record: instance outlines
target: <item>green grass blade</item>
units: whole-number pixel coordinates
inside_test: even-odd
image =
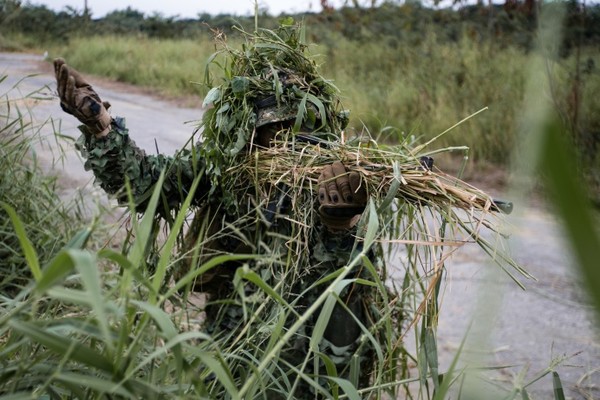
[[[232,254],[230,255],[225,255],[213,257],[199,267],[191,270],[174,284],[172,288],[170,288],[164,296],[164,298],[169,298],[187,285],[194,281],[194,279],[221,264],[232,261],[238,261],[256,259],[258,259],[262,256],[253,254]]]
[[[235,275],[234,280],[234,286],[237,287],[237,282],[242,279],[246,280],[254,284],[264,291],[270,298],[276,301],[283,306],[286,310],[295,311],[284,298],[261,278],[257,273],[253,271],[245,264],[242,268],[238,268]]]
[[[18,392],[20,393],[16,393],[0,396],[0,400],[33,400],[37,398],[34,396],[29,392]]]
[[[54,377],[55,380],[62,382],[68,383],[89,389],[92,389],[95,393],[122,396],[132,398],[134,397],[134,395],[121,386],[109,380],[94,376],[70,372],[59,372]]]
[[[136,279],[137,283],[141,284],[145,288],[151,291],[152,295],[157,295],[154,291],[151,283],[141,270],[137,269],[130,260],[124,255],[113,250],[103,249],[97,253],[98,259],[104,259],[109,260],[119,265],[122,269],[127,271]]]
[[[36,281],[39,281],[41,277],[41,270],[37,253],[27,235],[24,227],[20,219],[14,209],[9,204],[2,202],[0,203],[9,216],[19,240],[20,244],[28,265],[30,267],[32,274]]]
[[[64,250],[57,254],[44,270],[42,275],[36,285],[36,291],[39,293],[43,293],[53,286],[75,269],[75,261],[70,252]]]
[[[365,249],[369,249],[373,243],[379,232],[379,223],[377,211],[373,200],[370,200],[368,208],[368,217],[367,230],[365,234],[364,241],[364,245]]]
[[[93,230],[89,227],[86,227],[75,234],[69,242],[65,246],[65,248],[83,249],[87,243],[90,237]]]
[[[47,292],[48,296],[52,298],[60,301],[65,304],[69,303],[74,304],[78,306],[84,306],[91,307],[92,305],[90,299],[89,293],[85,291],[81,290],[77,290],[60,287],[50,288]]]
[[[111,332],[108,319],[105,310],[105,301],[100,284],[102,281],[99,273],[95,255],[85,251],[77,250],[69,250],[69,253],[81,277],[84,286],[90,298],[91,306],[95,313],[97,321],[103,334],[105,343],[112,352],[114,348],[111,337]]]
[[[195,348],[190,350],[192,353],[201,360],[201,361],[208,369],[214,373],[217,378],[227,391],[232,400],[241,400],[242,398],[234,382],[225,362],[219,360],[212,354]]]
[[[439,367],[438,362],[437,343],[434,332],[432,327],[427,327],[425,333],[425,339],[424,344],[426,357],[429,368],[431,372],[432,378],[434,384],[434,388],[436,392],[439,390]]]
[[[41,328],[32,323],[20,321],[15,319],[8,322],[10,327],[21,334],[46,347],[60,356],[67,357],[84,365],[90,367],[103,371],[110,374],[114,373],[112,363],[104,356],[91,348],[84,345],[75,340],[49,332],[47,329]]]
[[[160,198],[165,171],[161,171],[161,175],[155,185],[149,202],[141,221],[138,225],[133,225],[136,229],[136,238],[129,255],[132,265],[138,266],[143,264],[145,252],[151,236],[153,222],[155,217],[155,213],[157,208],[158,202]],[[133,200],[131,198],[130,203],[132,218],[136,215],[134,204]],[[129,189],[127,193],[131,193]],[[124,285],[126,288],[128,285]]]
[[[387,194],[384,198],[380,203],[377,212],[380,214],[384,213],[390,206],[395,199],[398,191],[402,182],[402,176],[400,166],[398,161],[394,161],[393,163],[394,179],[391,184]]]
[[[361,400],[361,397],[358,392],[354,385],[349,381],[348,380],[336,377],[332,377],[328,379],[330,379],[337,383],[337,384],[344,392],[350,400]]]
[[[134,375],[140,371],[147,365],[159,358],[167,354],[169,350],[174,347],[179,346],[189,341],[193,341],[197,342],[204,341],[212,341],[211,337],[207,334],[202,332],[184,332],[173,337],[162,346],[156,349],[141,361],[135,364],[134,368],[127,372],[126,376],[123,378],[123,382],[130,380]],[[187,347],[187,351],[197,355],[201,354],[205,356],[205,352],[198,347],[198,352],[195,351],[196,347]]]
[[[354,279],[345,279],[333,284],[326,290],[329,294],[323,306],[313,330],[310,340],[310,348],[315,352],[319,352],[319,346],[330,319],[335,306],[339,299],[339,295],[343,289],[354,281]]]
[[[566,233],[583,276],[582,280],[587,286],[588,292],[595,304],[595,309],[600,317],[600,268],[598,268],[598,250],[600,246],[600,237],[585,189],[585,185],[578,179],[578,173],[575,164],[575,157],[563,134],[564,130],[558,121],[553,121],[546,126],[546,136],[543,151],[542,166],[547,185],[551,194],[551,200],[563,222]]]
[[[456,352],[448,369],[444,376],[444,378],[441,383],[435,394],[434,400],[443,400],[445,399],[451,384],[454,380],[454,377],[457,366],[465,344],[467,339],[468,333],[470,329],[470,325],[461,342],[459,347]]]
[[[158,292],[163,282],[170,259],[169,255],[171,254],[172,250],[176,244],[179,233],[185,220],[187,211],[196,192],[196,190],[202,175],[198,175],[195,179],[171,229],[166,242],[162,250],[162,255],[160,258],[152,283],[154,292]],[[155,297],[152,302],[159,300]]]
[[[169,340],[176,336],[178,332],[171,320],[169,315],[159,308],[153,305],[143,301],[132,300],[131,303],[148,314],[157,324],[159,328],[162,333],[164,338]]]
[[[552,371],[553,382],[553,386],[554,396],[555,400],[565,400],[565,394],[564,394],[562,382],[559,375],[556,371]]]

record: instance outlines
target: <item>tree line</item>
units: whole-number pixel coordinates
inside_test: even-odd
[[[406,2],[402,4],[392,1],[378,2],[370,1],[368,7],[362,6],[356,0],[339,9],[334,9],[324,2],[321,12],[309,12],[293,15],[297,19],[303,19],[310,28],[311,39],[318,42],[328,32],[335,31],[352,40],[370,40],[381,37],[401,39],[403,43],[420,40],[428,29],[435,25],[439,40],[455,41],[465,34],[484,40],[492,40],[504,45],[516,45],[527,49],[531,48],[537,23],[537,6],[534,0],[508,0],[505,4],[498,5],[481,3],[444,8],[428,8],[417,2]],[[0,34],[18,33],[33,36],[42,43],[67,40],[75,34],[79,35],[128,34],[159,38],[196,38],[212,30],[218,30],[230,34],[234,25],[250,29],[254,26],[254,17],[248,16],[198,14],[197,18],[182,18],[156,13],[149,15],[129,7],[111,12],[101,18],[94,18],[87,8],[80,10],[70,7],[56,12],[43,5],[24,3],[20,0],[0,0]],[[597,46],[600,42],[600,5],[571,0],[566,2],[567,8],[562,52],[565,56],[576,46]],[[260,27],[271,28],[277,25],[281,16],[271,16],[265,8],[259,11]]]

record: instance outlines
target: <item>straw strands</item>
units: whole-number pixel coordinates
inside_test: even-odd
[[[349,171],[360,172],[369,193],[378,204],[392,198],[397,198],[410,202],[415,202],[436,208],[450,206],[468,210],[495,211],[493,200],[488,194],[455,177],[450,176],[438,170],[431,170],[417,157],[411,155],[404,149],[390,147],[385,149],[340,144],[330,148],[324,148],[318,145],[292,143],[287,142],[255,152],[243,166],[247,175],[256,174],[258,180],[276,185],[283,182],[292,187],[310,190],[315,186],[322,167],[340,159]]]

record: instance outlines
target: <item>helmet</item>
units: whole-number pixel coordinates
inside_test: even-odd
[[[278,122],[294,120],[296,117],[298,112],[297,108],[292,107],[286,104],[283,104],[279,106],[275,105],[269,106],[263,108],[259,108],[256,112],[257,116],[255,127],[258,128],[268,124],[276,123]]]
[[[255,127],[258,128],[262,126],[279,122],[295,120],[298,114],[298,102],[291,99],[278,98],[273,94],[255,100],[254,104],[256,112],[256,122]],[[264,70],[260,77],[264,82],[268,82],[268,86],[274,87],[279,87],[284,95],[294,87],[301,87],[303,83],[303,78],[299,73],[288,68],[277,68],[271,67]]]
[[[287,103],[282,102],[278,105],[274,95],[255,101],[256,117],[255,127],[257,128],[269,124],[286,121],[291,121],[297,119],[299,102]],[[320,121],[321,117],[319,112],[315,106],[311,103],[307,101],[306,106],[306,112],[302,119],[302,126],[309,129],[313,129],[316,125],[316,121]]]

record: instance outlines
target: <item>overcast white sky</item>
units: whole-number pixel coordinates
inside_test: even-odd
[[[167,17],[178,15],[183,18],[189,17],[194,18],[200,13],[208,13],[213,15],[224,13],[241,16],[254,14],[254,0],[139,0],[87,0],[88,6],[91,10],[93,17],[103,17],[106,13],[116,10],[122,10],[129,6],[150,16],[153,12],[158,12]],[[317,12],[321,11],[320,0],[258,0],[259,7],[266,7],[271,15],[278,15],[283,11],[292,13],[296,12],[311,11]],[[53,10],[62,11],[67,5],[83,11],[85,0],[30,0],[29,4],[44,5]],[[331,5],[338,6],[343,4],[345,0],[328,0]]]

